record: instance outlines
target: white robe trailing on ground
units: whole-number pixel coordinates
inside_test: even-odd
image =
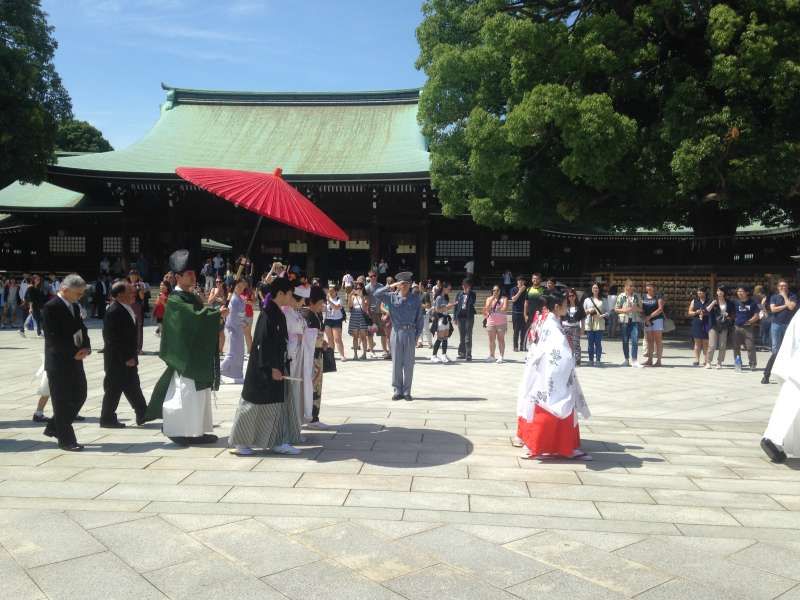
[[[786,331],[777,357],[773,366],[772,373],[783,380],[783,383],[771,415],[764,437],[781,446],[786,453],[795,456],[800,456],[800,311],[792,319]]]
[[[213,431],[211,395],[211,389],[205,389],[197,392],[194,380],[180,375],[176,371],[168,388],[162,410],[163,414],[163,423],[162,427],[164,435],[168,437],[198,437]]]

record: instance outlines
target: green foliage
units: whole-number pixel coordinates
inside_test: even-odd
[[[17,179],[27,182],[40,183],[46,175],[46,166],[54,160],[54,143],[58,122],[72,117],[71,102],[53,65],[53,57],[57,45],[38,0],[0,0],[0,188]]]
[[[570,223],[606,227],[662,226],[667,222],[692,225],[698,233],[729,233],[734,226],[758,219],[768,223],[792,218],[800,222],[800,0],[482,0],[428,0],[423,4],[424,20],[416,32],[421,51],[416,65],[429,76],[420,101],[420,121],[433,155],[431,176],[446,216],[469,212],[477,222],[495,227],[534,227]]]
[[[56,147],[60,150],[70,152],[104,152],[113,150],[111,144],[105,139],[100,131],[89,123],[85,121],[75,120],[72,119],[59,124],[56,140]]]

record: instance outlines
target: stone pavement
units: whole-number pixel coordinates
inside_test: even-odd
[[[414,402],[390,402],[388,361],[339,363],[339,372],[325,375],[322,416],[332,429],[309,434],[301,456],[232,457],[224,448],[240,386],[222,386],[214,415],[221,441],[214,447],[178,448],[161,436],[158,424],[115,430],[98,429],[103,357],[94,353],[86,363],[90,394],[77,435],[87,448],[82,454],[62,453],[30,420],[36,398],[32,377],[40,362],[42,341],[0,331],[0,588],[3,598],[102,599],[192,598],[393,599],[487,598],[610,599],[800,599],[800,460],[777,466],[766,461],[757,445],[779,387],[759,384],[761,374],[691,368],[689,348],[674,341],[667,346],[665,369],[621,369],[619,341],[606,342],[611,364],[603,369],[580,368],[579,375],[595,417],[581,429],[593,462],[523,460],[509,442],[515,427],[515,392],[522,368],[519,353],[503,366],[482,362],[435,365],[427,362],[428,351],[418,352]],[[146,395],[163,368],[156,356],[144,356],[140,370]],[[478,324],[476,356],[486,356],[485,335]],[[156,350],[158,341],[148,327],[145,349]],[[91,331],[95,347],[103,344],[99,330]],[[126,405],[121,418],[133,418]]]

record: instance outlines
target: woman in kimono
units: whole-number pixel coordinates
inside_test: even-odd
[[[789,454],[800,458],[800,311],[793,317],[786,330],[775,361],[772,372],[784,381],[783,383],[760,446],[773,462],[780,463],[784,462]]]
[[[312,376],[313,402],[311,418],[305,425],[309,429],[324,430],[328,428],[326,424],[322,423],[319,418],[323,377],[323,351],[329,346],[325,339],[323,314],[326,304],[326,295],[324,290],[318,287],[312,287],[310,293],[309,304],[306,311],[307,333],[314,336],[313,362]]]
[[[567,313],[566,299],[560,292],[550,292],[542,297],[547,313],[542,319],[537,331],[538,339],[536,343],[529,346],[524,376],[519,389],[517,414],[518,418],[517,436],[523,443],[526,449],[525,458],[549,456],[591,460],[591,456],[581,450],[578,417],[588,418],[590,413],[575,373],[575,358],[571,347],[562,329],[561,321]]]
[[[296,412],[286,392],[287,382],[283,379],[289,370],[287,348],[288,339],[287,322],[283,309],[288,306],[293,308],[295,304],[292,294],[292,285],[287,278],[277,278],[269,285],[271,298],[263,310],[255,329],[252,351],[248,364],[240,402],[234,417],[229,439],[231,452],[240,456],[251,456],[254,448],[270,449],[278,454],[299,454],[300,450],[292,446],[291,442],[299,438],[299,425],[296,418]]]
[[[233,379],[233,383],[242,384],[244,380],[243,368],[245,347],[244,330],[246,325],[245,320],[245,301],[242,295],[248,285],[245,280],[239,279],[236,283],[229,304],[229,312],[225,322],[225,329],[228,340],[228,352],[221,366],[220,375]]]

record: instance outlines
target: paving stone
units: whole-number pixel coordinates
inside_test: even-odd
[[[508,591],[525,600],[538,600],[544,598],[551,600],[623,600],[626,596],[561,570],[546,573],[524,583],[511,587]]]
[[[571,484],[581,484],[575,472],[570,470],[564,471],[523,469],[519,468],[501,468],[474,466],[469,466],[469,479],[526,481],[546,483]]]
[[[459,530],[489,542],[500,545],[539,533],[542,530],[530,528],[483,525],[472,525],[462,524],[454,526]]]
[[[692,549],[723,557],[731,555],[756,543],[755,540],[744,538],[708,538],[683,535],[685,536],[669,536],[667,539],[670,543],[684,545]]]
[[[318,462],[313,460],[282,457],[268,457],[260,461],[252,470],[256,472],[260,471],[302,473],[307,472],[337,473],[344,474],[354,474],[359,473],[364,465],[361,461],[353,459],[328,462]],[[246,467],[241,470],[249,470]]]
[[[800,511],[800,496],[788,495],[773,495],[772,498],[782,506],[788,510],[795,511]]]
[[[77,510],[94,511],[126,511],[135,512],[140,510],[147,505],[148,501],[121,501],[117,500],[62,498],[34,498],[0,497],[0,509],[44,510],[51,511]]]
[[[373,490],[398,491],[409,491],[411,487],[412,476],[395,476],[362,474],[358,475],[323,473],[304,473],[294,487],[301,488],[327,488]]]
[[[730,561],[742,565],[755,568],[796,581],[800,581],[800,549],[791,550],[784,546],[780,547],[763,543],[756,543],[729,557]]]
[[[683,544],[677,544],[666,538],[645,540],[617,551],[617,555],[657,568],[677,576],[722,589],[734,594],[740,594],[753,599],[771,599],[793,587],[796,582],[764,572],[754,568],[726,561],[702,551],[693,549]]]
[[[319,505],[311,506],[300,504],[280,504],[223,502],[217,503],[187,502],[152,502],[142,509],[144,512],[155,513],[201,514],[294,517],[302,517],[311,513],[322,518],[330,518],[338,520],[352,518],[399,520],[403,517],[403,510],[395,508],[346,506],[327,506]]]
[[[779,528],[800,529],[800,512],[735,509],[732,508],[727,511],[740,523],[746,527]]]
[[[193,471],[198,470],[224,471],[228,470],[249,471],[259,464],[261,459],[254,457],[241,457],[229,456],[231,457],[211,458],[148,457],[146,458],[152,463],[147,467],[150,469],[172,469]]]
[[[558,500],[538,498],[519,498],[484,496],[470,496],[470,509],[473,512],[519,514],[524,514],[586,518],[601,518],[593,503],[589,501],[567,500]]]
[[[289,534],[293,534],[334,524],[338,521],[333,519],[306,517],[285,517],[276,516],[272,517],[255,517],[256,520],[265,524],[271,528]]]
[[[0,468],[0,481],[4,480],[19,481],[63,481],[69,479],[83,470],[78,467],[40,467],[32,468],[28,466],[4,466]]]
[[[620,502],[654,503],[653,499],[644,489],[632,487],[585,485],[565,485],[528,482],[528,487],[531,497],[536,498],[601,501]]]
[[[157,517],[153,517],[92,529],[92,535],[129,565],[139,572],[144,572],[187,561],[201,554],[205,550],[201,544],[182,531]]]
[[[338,506],[343,504],[348,496],[347,490],[337,489],[290,488],[268,487],[238,486],[231,489],[229,493],[222,499],[222,503],[256,503],[322,505]]]
[[[783,508],[780,504],[765,494],[758,494],[721,492],[653,489],[649,492],[658,504],[692,506],[733,507],[772,510],[779,510]]]
[[[236,562],[258,578],[303,565],[307,565],[320,559],[318,554],[304,547],[280,533],[253,519],[241,521],[195,532],[194,537],[229,559]]]
[[[717,525],[736,525],[738,521],[721,508],[672,506],[664,505],[645,505],[645,504],[597,502],[596,506],[604,519],[627,519],[673,523]]]
[[[0,543],[16,562],[27,569],[106,551],[104,546],[63,513],[15,510],[0,510]]]
[[[359,520],[353,520],[352,522],[370,529],[377,532],[382,536],[392,540],[398,539],[433,529],[441,525],[437,523],[426,523],[399,521],[379,520],[371,520],[361,519]]]
[[[197,485],[183,486],[163,484],[145,484],[119,483],[98,497],[102,499],[121,500],[145,500],[152,501],[217,502],[231,490],[231,486],[205,486]]]
[[[238,486],[259,486],[282,487],[293,487],[302,476],[298,473],[284,472],[248,471],[221,471],[201,470],[192,473],[180,481],[181,485],[215,485]],[[172,471],[161,471],[169,474]]]
[[[361,490],[352,490],[347,498],[346,506],[382,507],[401,508],[431,508],[455,511],[469,511],[468,497],[465,495],[438,493],[412,492],[396,492]]]
[[[529,498],[528,489],[522,481],[508,481],[481,479],[462,479],[435,477],[414,477],[411,491],[465,494],[476,495],[484,495]]]
[[[160,484],[176,484],[188,477],[193,472],[188,470],[167,470],[111,468],[91,468],[85,470],[72,478],[71,481],[94,482],[123,483]]]
[[[583,484],[588,485],[635,487],[653,489],[674,489],[697,490],[698,488],[688,477],[623,474],[615,474],[592,472],[577,473]]]
[[[239,600],[280,600],[285,598],[269,586],[240,568],[235,563],[209,552],[189,561],[147,573],[146,578],[156,587],[173,600],[215,600],[229,598]]]
[[[759,528],[738,526],[734,527],[730,526],[717,526],[695,525],[678,524],[676,526],[685,536],[713,538],[734,538],[775,542],[793,542],[797,540],[798,533],[796,529],[767,528]]]
[[[457,598],[461,600],[513,600],[513,596],[497,588],[490,586],[479,579],[467,576],[459,571],[445,565],[436,565],[411,574],[396,578],[386,583],[386,586],[410,600],[440,600],[444,598]]]
[[[468,475],[468,469],[467,465],[461,464],[455,464],[428,466],[418,464],[419,463],[402,463],[391,465],[382,465],[364,464],[360,472],[361,474],[370,475],[388,475],[437,477],[466,478]]]
[[[510,551],[450,526],[446,526],[406,538],[407,542],[451,565],[463,570],[498,587],[505,588],[545,572],[550,569],[539,562]]]
[[[90,499],[98,496],[111,487],[112,484],[85,483],[66,481],[53,482],[49,481],[5,481],[0,483],[0,496],[26,498],[67,498]]]
[[[556,533],[547,532],[504,545],[504,547],[534,558],[541,562],[597,585],[618,593],[633,596],[671,579],[670,575],[593,547],[564,539]]]
[[[800,481],[793,481],[753,480],[725,479],[707,478],[696,480],[697,485],[700,489],[708,491],[721,491],[747,493],[781,494],[794,495],[800,495]]]
[[[348,523],[343,523],[298,534],[295,539],[319,553],[325,555],[375,581],[385,581],[436,563],[435,559],[413,546],[406,543],[406,539],[395,541],[391,541],[365,528]]]
[[[21,566],[4,550],[0,547],[0,581],[2,581],[2,591],[5,598],[16,600],[42,600],[46,597]]]
[[[292,569],[264,578],[269,584],[290,598],[309,600],[402,600],[402,597],[379,584],[329,560],[316,563],[312,566]]]
[[[747,600],[747,596],[741,595],[734,591],[724,589],[699,582],[682,579],[673,579],[673,580],[651,589],[638,596],[636,600]]]
[[[98,468],[110,469],[110,468],[133,469],[142,469],[159,459],[156,457],[149,457],[129,455],[114,455],[104,454],[100,455],[91,453],[75,453],[63,454],[52,459],[47,462],[47,467],[65,467]]]
[[[111,552],[104,553],[73,559],[33,569],[29,573],[51,600],[73,600],[77,598],[84,600],[159,600],[167,598]]]
[[[136,520],[150,516],[146,513],[132,512],[106,511],[67,511],[67,515],[85,529],[91,529],[104,526]]]
[[[592,531],[556,530],[553,533],[560,535],[569,540],[575,541],[605,551],[610,552],[645,539],[645,535],[636,534]]]
[[[199,515],[195,514],[191,515],[183,514],[165,514],[161,513],[160,518],[186,532],[191,532],[214,527],[243,520],[249,518],[245,516],[225,515]]]

